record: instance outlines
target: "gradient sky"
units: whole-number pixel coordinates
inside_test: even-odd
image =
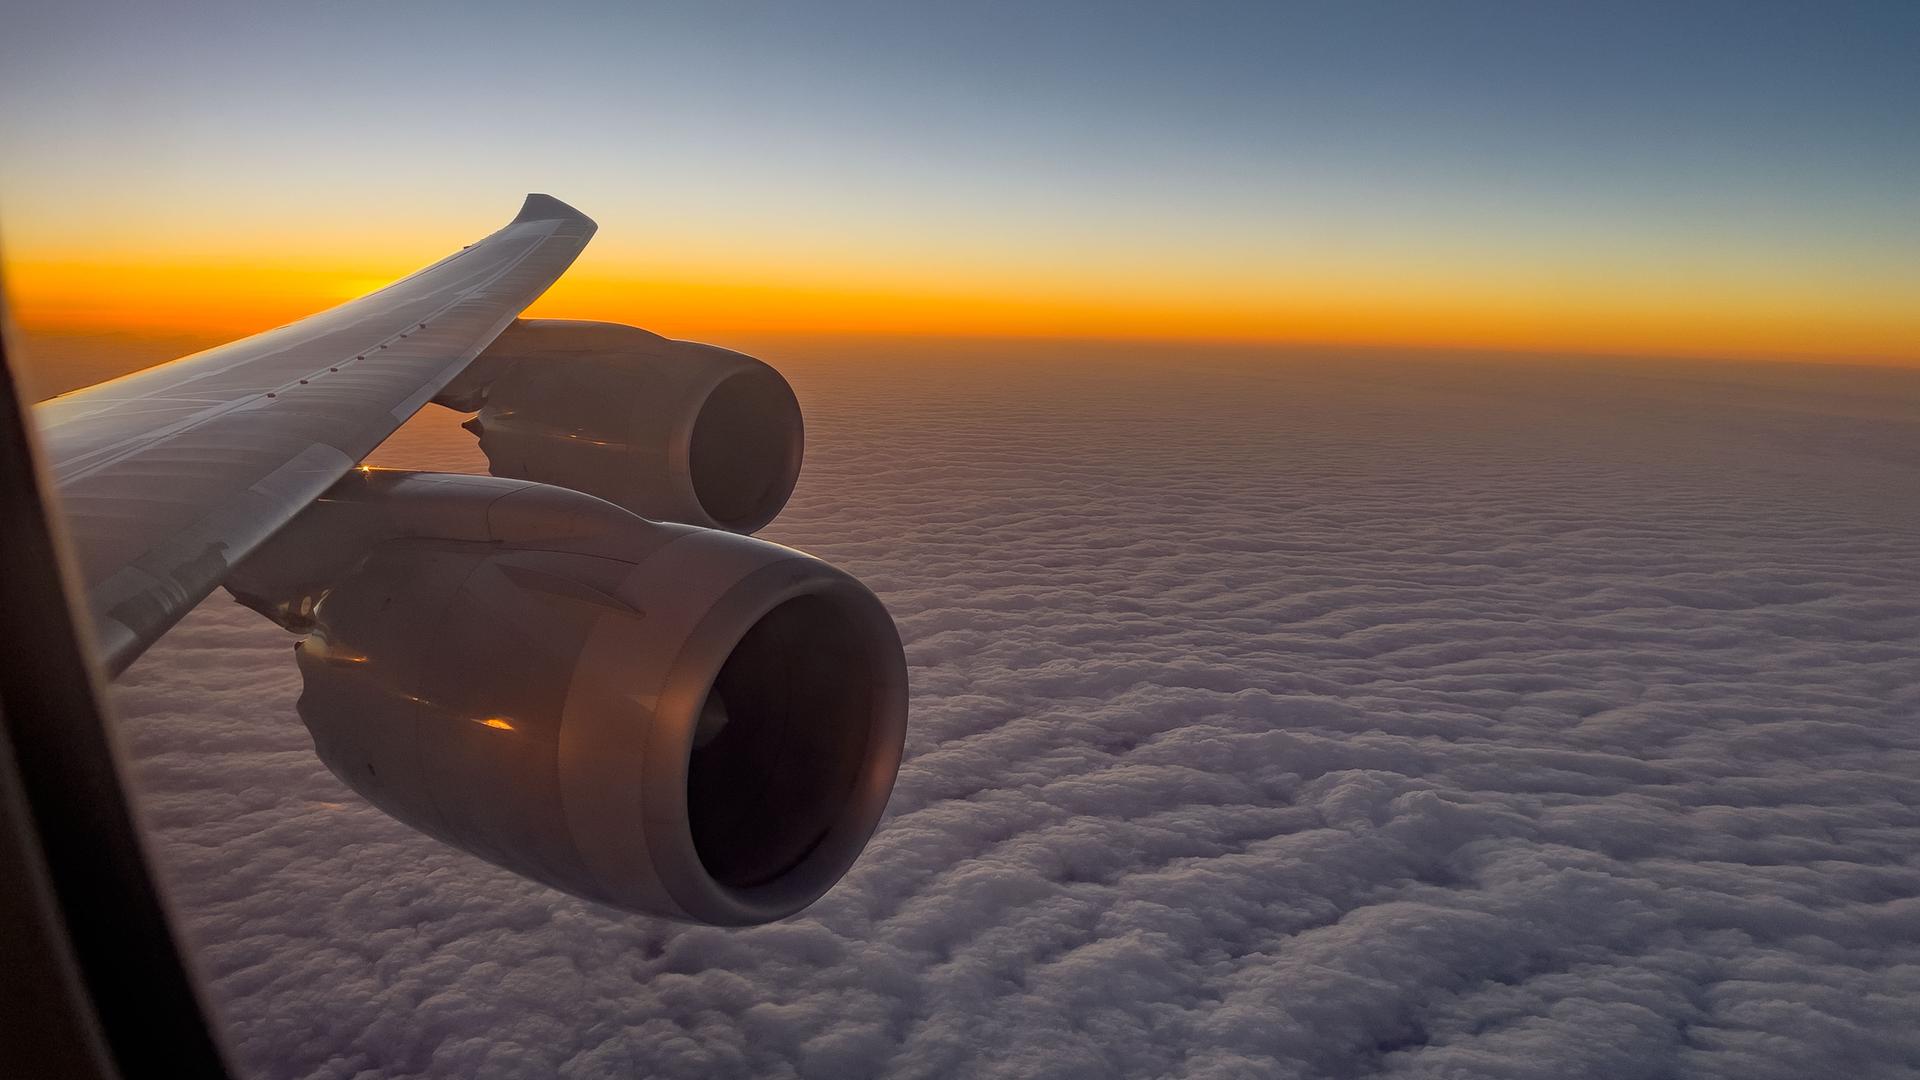
[[[1920,5],[1905,3],[724,4],[563,6],[479,3],[244,5],[12,5],[0,51],[0,232],[16,318],[35,329],[257,330],[368,290],[496,227],[531,189],[559,194],[601,221],[600,238],[535,313],[625,319],[674,335],[809,331],[1224,339],[1920,360]]]

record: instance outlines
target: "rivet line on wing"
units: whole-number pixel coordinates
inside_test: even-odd
[[[371,348],[364,349],[351,358],[329,366],[325,373],[316,370],[294,381],[276,387],[265,394],[264,398],[273,398],[297,385],[305,385],[327,373],[336,373],[357,361],[364,361],[370,354],[386,349],[416,332],[428,329],[430,322],[441,317],[453,308],[492,287],[515,270],[529,257],[541,250],[545,242],[558,234],[556,230],[535,243],[488,279],[465,290],[407,330],[395,333]]]
[[[59,461],[55,466],[61,485],[74,483],[115,465],[129,454],[180,436],[231,412],[265,405],[269,397],[277,398],[281,392],[299,384],[294,381],[265,393],[259,392],[221,402],[159,430],[128,437],[106,446],[91,447],[77,458]],[[446,303],[428,314],[428,320],[437,319],[463,304],[489,295],[501,282],[522,269],[529,258],[542,252],[548,243],[557,238],[573,239],[576,233],[551,228],[537,237],[529,237],[531,243],[493,272],[454,293]],[[451,376],[451,370],[441,370],[430,381],[442,383]],[[328,367],[329,372],[349,366],[353,361],[343,360]],[[412,280],[435,268],[431,267],[401,280]],[[367,349],[354,358],[363,359],[377,350]],[[511,314],[502,319],[502,327],[513,319]],[[458,357],[450,358],[448,367],[458,364]],[[308,377],[320,375],[317,368]]]
[[[526,259],[540,251],[548,240],[560,234],[557,228],[540,238],[490,277],[464,290],[411,328],[392,335],[372,348],[362,350],[350,360],[342,360],[337,364],[329,365],[326,373],[336,373],[355,362],[364,360],[372,353],[387,349],[392,345],[418,331],[427,329],[431,321],[439,318],[454,308],[497,284],[515,270],[519,269]],[[264,398],[276,398],[296,385],[306,385],[325,374],[316,369],[306,376],[280,386],[265,394]],[[433,269],[477,245],[468,245],[451,257],[400,280],[405,281]]]

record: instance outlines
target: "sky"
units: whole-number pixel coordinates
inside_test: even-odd
[[[1280,359],[1161,346],[1118,359],[1110,346],[1030,348],[1009,366],[999,343],[881,357],[793,356],[785,365],[808,416],[808,462],[791,505],[765,536],[824,556],[873,586],[901,627],[913,696],[906,758],[884,822],[846,879],[797,918],[743,931],[687,926],[595,908],[443,846],[369,807],[320,764],[293,706],[301,684],[284,632],[221,594],[207,600],[115,684],[116,702],[159,858],[245,1074],[262,1080],[394,1077],[1009,1080],[1205,1079],[1908,1080],[1920,1071],[1920,723],[1920,371],[1775,364]],[[472,471],[485,466],[457,413],[431,407],[375,455],[379,464]]]
[[[533,314],[627,320],[674,336],[873,334],[1321,343],[1920,362],[1920,25],[1908,3],[1115,3],[532,5],[519,3],[105,4],[83,0],[10,9],[0,61],[0,241],[15,320],[33,332],[250,333],[367,291],[497,227],[528,190],[554,193],[598,218],[600,237]]]

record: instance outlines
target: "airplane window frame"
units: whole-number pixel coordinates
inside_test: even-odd
[[[78,1077],[229,1077],[229,1071],[200,986],[187,960],[153,871],[102,692],[102,675],[85,626],[72,609],[72,565],[40,456],[29,403],[22,399],[12,360],[11,327],[4,300],[0,298],[0,546],[8,564],[0,579],[0,790],[0,964],[10,975],[0,982],[0,1013],[8,1019],[0,1038],[0,1075]]]

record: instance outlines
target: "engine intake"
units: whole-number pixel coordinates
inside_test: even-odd
[[[525,320],[512,324],[457,382],[435,399],[451,407],[479,410],[466,426],[477,435],[493,475],[551,483],[596,495],[648,518],[753,533],[776,517],[795,487],[803,454],[803,422],[793,391],[778,371],[756,359],[718,347],[671,340],[631,326],[596,322]]]
[[[882,604],[854,578],[802,552],[724,532],[650,522],[579,492],[502,479],[375,472],[355,475],[289,530],[295,537],[242,569],[250,603],[274,591],[272,563],[309,567],[348,536],[373,541],[315,603],[261,606],[270,613],[300,610],[313,631],[297,648],[305,686],[298,706],[322,759],[337,776],[393,817],[492,862],[570,893],[623,909],[729,926],[789,916],[817,899],[849,869],[883,813],[904,743],[906,686],[902,645]]]

